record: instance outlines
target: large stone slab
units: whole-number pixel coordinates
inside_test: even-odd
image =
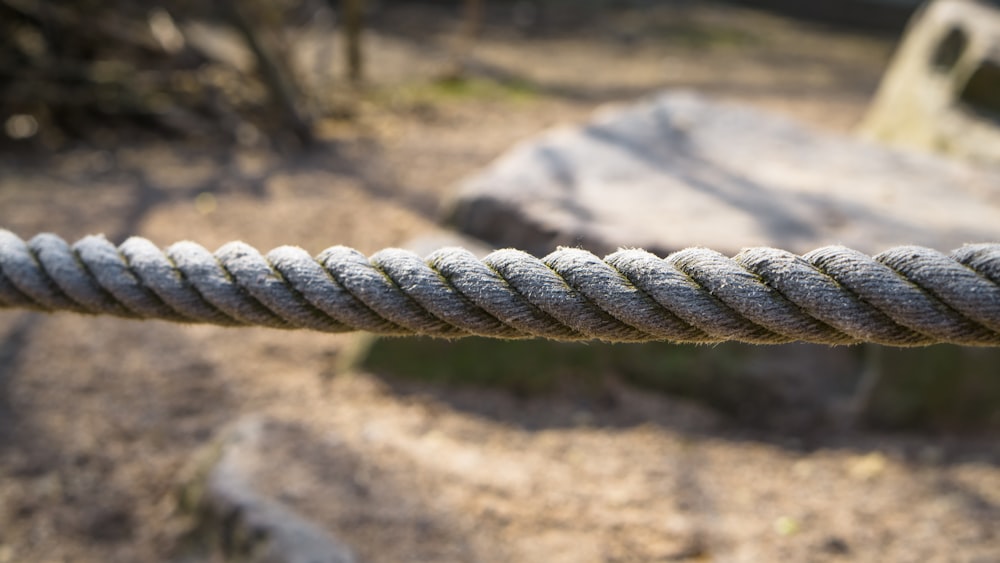
[[[640,246],[662,255],[697,244],[732,254],[747,246],[770,245],[801,253],[827,244],[843,244],[873,254],[893,245],[920,244],[948,251],[967,242],[1000,240],[1000,168],[952,161],[934,155],[893,149],[848,137],[826,133],[750,108],[720,103],[692,93],[670,93],[634,106],[608,110],[581,126],[555,130],[522,144],[461,185],[449,220],[458,230],[496,246],[514,246],[542,256],[560,245],[581,246],[602,254],[623,246]],[[710,349],[656,344],[636,347],[466,342],[406,345],[394,340],[378,340],[360,362],[362,367],[380,374],[507,385],[517,389],[543,387],[550,374],[568,370],[585,380],[600,380],[601,374],[618,373],[636,384],[692,397],[748,423],[780,428],[849,425],[865,420],[885,427],[982,428],[997,424],[1000,405],[996,375],[997,351],[938,347],[914,350],[885,350],[872,346],[850,351],[819,346],[756,347],[730,343]],[[468,355],[487,371],[475,372],[461,361]],[[520,370],[501,360],[509,356],[532,367]]]
[[[602,254],[623,246],[640,246],[662,255],[695,244],[732,254],[747,246],[775,246],[802,253],[827,244],[843,244],[872,254],[899,244],[920,244],[947,251],[966,242],[1000,240],[1000,168],[951,161],[932,155],[892,149],[865,141],[819,131],[752,108],[716,102],[698,94],[669,93],[637,105],[604,111],[585,125],[551,131],[517,146],[481,173],[462,183],[448,219],[458,230],[498,246],[516,246],[542,256],[559,245],[581,246]]]

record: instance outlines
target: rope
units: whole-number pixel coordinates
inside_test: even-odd
[[[941,342],[1000,347],[1000,244],[967,245],[947,255],[922,247],[900,246],[873,257],[839,246],[825,247],[801,256],[773,248],[749,248],[731,259],[709,249],[691,248],[660,258],[640,249],[622,249],[602,259],[580,249],[562,248],[540,259],[517,250],[498,250],[481,260],[461,248],[443,248],[423,259],[402,249],[385,249],[369,257],[343,246],[330,247],[314,258],[300,248],[282,246],[264,256],[244,242],[229,242],[213,254],[197,244],[182,241],[162,251],[144,238],[130,238],[117,248],[101,236],[87,236],[71,246],[53,234],[41,234],[26,242],[7,230],[0,230],[0,307],[115,315],[129,318],[239,326],[258,325],[286,329],[302,328],[330,332],[363,331],[389,335],[426,335],[450,338],[477,335],[509,339],[539,337],[561,340],[719,342],[731,340],[764,344],[800,341],[830,344],[866,342],[913,347]]]

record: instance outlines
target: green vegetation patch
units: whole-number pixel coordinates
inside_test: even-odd
[[[382,376],[462,386],[482,386],[505,389],[525,396],[552,392],[568,383],[584,391],[600,393],[609,375],[648,389],[688,398],[744,420],[759,420],[770,408],[788,403],[789,397],[780,386],[781,374],[770,371],[780,353],[777,349],[730,343],[713,346],[681,345],[665,343],[630,344],[586,343],[565,343],[542,340],[508,341],[473,337],[451,341],[427,338],[369,338],[360,345],[349,366]],[[842,349],[836,354],[857,365],[854,351]],[[849,390],[854,378],[852,374],[846,386]],[[774,369],[787,371],[789,366],[778,366]]]
[[[394,88],[380,96],[395,104],[444,104],[468,101],[493,101],[517,103],[529,102],[537,98],[539,94],[537,88],[529,82],[521,80],[497,80],[481,77],[449,76],[428,81],[422,81]]]
[[[974,428],[1000,428],[1000,350],[987,348],[970,348],[950,345],[939,345],[926,348],[909,349],[883,348],[877,365],[881,375],[867,408],[866,417],[870,423],[880,427],[954,430]]]
[[[875,369],[878,382],[859,416],[870,425],[881,428],[935,430],[986,430],[1000,428],[1000,350],[946,346],[906,349],[867,346],[831,348],[817,345],[757,346],[734,343],[706,346],[659,343],[636,344],[566,343],[541,340],[509,341],[472,337],[452,341],[428,338],[359,337],[357,347],[342,367],[370,372],[384,377],[431,382],[444,385],[498,388],[529,396],[551,393],[570,385],[585,393],[601,394],[610,376],[643,388],[691,399],[745,422],[766,424],[778,410],[808,412],[824,410],[837,417],[835,406],[852,402],[863,372]]]
[[[716,48],[741,48],[761,45],[765,43],[763,36],[742,28],[692,23],[679,22],[674,24],[658,25],[650,32],[655,36],[661,39],[667,43],[689,48],[701,49]]]

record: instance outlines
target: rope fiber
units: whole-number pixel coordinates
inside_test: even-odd
[[[640,249],[622,249],[602,259],[581,249],[562,248],[541,259],[514,249],[498,250],[481,259],[461,248],[443,248],[424,258],[400,249],[386,249],[368,257],[351,248],[334,246],[313,257],[300,248],[282,246],[264,256],[247,244],[231,241],[213,254],[197,244],[182,241],[162,251],[145,238],[132,237],[117,247],[101,236],[88,236],[71,245],[53,234],[40,234],[26,242],[10,231],[0,230],[0,308],[20,308],[235,326],[261,326],[334,332],[363,331],[388,335],[423,335],[452,338],[474,335],[511,339],[539,337],[560,340],[600,340],[618,342],[668,341],[706,343],[729,341],[770,344],[800,341],[829,344],[868,342],[899,346],[918,346],[939,343],[1000,347],[1000,244],[969,244],[946,255],[924,247],[900,246],[872,257],[845,247],[827,246],[800,256],[773,248],[747,248],[732,259],[709,249],[689,248],[662,258]]]

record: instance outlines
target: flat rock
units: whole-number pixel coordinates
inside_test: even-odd
[[[222,560],[255,563],[353,563],[357,561],[351,550],[318,523],[298,513],[275,489],[276,476],[289,471],[289,463],[301,468],[309,462],[288,453],[287,448],[308,442],[299,429],[260,416],[247,416],[229,427],[210,448],[192,464],[185,481],[182,496],[184,506],[196,516],[201,543]],[[337,495],[325,490],[327,503],[338,503]],[[276,469],[276,459],[282,467]]]
[[[428,472],[419,470],[421,459],[431,456],[406,432],[401,452],[392,445],[400,435],[389,429],[402,418],[407,429],[412,429],[412,410],[400,415],[380,399],[384,396],[377,388],[357,379],[335,387],[346,395],[337,395],[329,404],[332,410],[348,407],[370,413],[376,404],[389,407],[375,411],[387,418],[368,420],[354,410],[347,427],[339,425],[336,419],[307,413],[302,417],[279,416],[264,411],[250,412],[235,420],[190,461],[181,476],[180,507],[191,518],[190,561],[230,561],[244,563],[336,563],[418,561],[506,561],[495,554],[497,547],[474,552],[470,535],[476,524],[463,512],[454,513],[442,508],[439,497],[442,489]],[[407,452],[411,450],[418,459],[414,461]]]
[[[642,247],[662,255],[690,246],[707,246],[731,255],[748,246],[774,246],[801,253],[826,245],[841,244],[872,254],[896,245],[917,244],[948,251],[965,243],[1000,240],[1000,168],[952,161],[935,155],[907,151],[820,131],[752,108],[716,102],[694,93],[678,92],[627,107],[603,111],[585,125],[554,130],[517,146],[460,187],[448,221],[460,231],[498,246],[514,246],[541,256],[561,245],[580,246],[601,254],[623,247]]]

